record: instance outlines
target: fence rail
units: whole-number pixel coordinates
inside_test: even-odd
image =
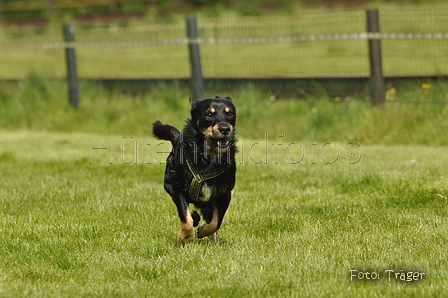
[[[258,44],[281,43],[298,43],[305,42],[328,41],[366,40],[448,40],[448,33],[382,33],[365,32],[361,33],[340,34],[324,35],[296,36],[249,38],[251,37],[235,38],[185,38],[169,39],[157,41],[152,40],[140,41],[99,42],[54,42],[48,43],[18,44],[0,44],[0,50],[36,49],[63,49],[68,47],[73,48],[129,48],[173,45],[204,44]]]
[[[198,35],[185,35],[187,24],[122,24],[108,25],[78,24],[76,40],[61,41],[60,31],[56,32],[51,27],[8,31],[4,27],[0,34],[0,49],[4,54],[0,61],[4,67],[1,73],[7,80],[22,70],[42,69],[51,75],[61,78],[62,70],[66,71],[70,66],[60,63],[62,50],[79,50],[78,69],[81,77],[96,80],[138,79],[159,80],[189,80],[193,82],[204,81],[202,71],[206,80],[220,80],[228,82],[234,79],[264,80],[332,77],[337,78],[370,78],[370,90],[377,90],[373,103],[380,104],[384,101],[384,87],[380,88],[385,77],[413,75],[447,76],[448,72],[446,50],[448,46],[448,31],[446,14],[436,11],[430,14],[426,11],[416,13],[406,11],[395,14],[386,11],[381,20],[385,30],[373,30],[368,27],[370,15],[357,11],[349,11],[336,14],[326,13],[296,17],[275,17],[269,18],[249,17],[237,23],[234,19],[224,20],[203,19],[196,25]],[[420,22],[399,23],[403,15],[413,15]],[[430,22],[421,22],[431,16],[437,16]],[[194,60],[190,50],[195,48],[197,52]],[[383,61],[385,56],[385,76],[382,70]],[[139,60],[134,61],[134,53]],[[369,44],[378,44],[374,48]],[[377,73],[371,73],[375,67]],[[204,91],[195,93],[201,95]]]

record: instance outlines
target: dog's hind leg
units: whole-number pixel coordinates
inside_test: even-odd
[[[202,238],[208,236],[211,243],[217,242],[216,241],[216,234],[215,234],[219,227],[219,213],[218,208],[214,205],[213,204],[212,210],[208,209],[202,210],[206,224],[203,225],[198,228],[197,232],[197,236],[198,238]]]
[[[212,208],[208,208],[202,210],[206,223],[198,228],[197,233],[197,237],[200,238],[208,236],[210,243],[215,243],[217,240],[217,236],[216,234],[221,225],[224,215],[230,202],[230,194],[226,197],[221,197],[217,202],[213,204]]]

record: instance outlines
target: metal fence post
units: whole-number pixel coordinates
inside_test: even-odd
[[[370,79],[371,99],[374,106],[379,106],[384,104],[385,100],[385,85],[382,70],[381,40],[378,38],[369,38],[369,49],[370,71]],[[378,9],[367,9],[367,31],[370,33],[379,33],[379,16]]]
[[[191,67],[191,75],[192,93],[195,98],[203,98],[204,94],[204,85],[201,66],[200,55],[198,40],[198,35],[196,21],[196,16],[187,16],[186,19],[188,42],[189,51]]]
[[[69,102],[73,107],[77,108],[79,103],[78,82],[76,66],[76,59],[75,50],[73,47],[67,46],[65,49],[66,57],[67,75],[68,87]],[[74,24],[64,24],[63,26],[64,42],[74,42],[74,34],[75,28]]]

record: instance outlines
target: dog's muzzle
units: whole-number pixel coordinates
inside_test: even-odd
[[[222,149],[226,148],[228,147],[230,143],[229,140],[222,138],[223,139],[219,139],[217,142],[218,147]]]
[[[230,143],[229,139],[232,137],[233,129],[233,128],[230,124],[226,123],[219,123],[216,130],[218,131],[217,136],[218,134],[217,144],[219,148],[223,149],[228,147]]]

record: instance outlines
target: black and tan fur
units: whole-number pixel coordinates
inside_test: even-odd
[[[177,242],[184,244],[191,241],[194,237],[194,226],[197,226],[202,217],[195,211],[191,213],[188,204],[193,204],[200,212],[205,223],[197,228],[196,236],[199,238],[208,237],[211,243],[216,242],[216,232],[220,227],[231,200],[231,192],[235,184],[235,176],[236,168],[235,161],[236,143],[235,134],[236,112],[231,97],[217,98],[199,100],[190,98],[191,118],[187,120],[182,133],[174,127],[169,125],[164,125],[158,120],[153,125],[153,133],[157,138],[171,141],[173,148],[168,157],[164,179],[164,187],[176,205],[181,224]]]

